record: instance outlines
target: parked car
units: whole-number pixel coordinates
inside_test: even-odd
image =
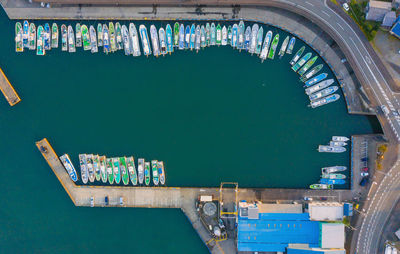
[[[368,183],[369,179],[368,177],[363,177],[359,184],[360,186],[364,186]]]
[[[108,206],[109,204],[109,200],[108,196],[105,196],[105,205]]]
[[[320,197],[321,202],[322,201],[326,201],[327,199],[327,197]]]
[[[349,5],[346,3],[345,3],[342,5],[344,10],[347,12],[349,11]]]
[[[368,172],[369,168],[368,170],[368,167],[365,167],[360,170],[363,172]]]
[[[368,162],[368,157],[365,157],[360,160],[363,162]]]
[[[312,201],[314,199],[310,197],[304,197],[304,200],[307,201]]]
[[[369,176],[369,173],[367,172],[361,172],[361,176],[364,177]]]
[[[386,116],[389,115],[390,111],[389,110],[385,105],[381,105],[381,108],[383,112]]]
[[[90,198],[90,206],[93,207],[94,207],[94,199],[92,195]]]
[[[122,207],[124,205],[124,201],[122,196],[121,195],[120,200],[119,202]]]

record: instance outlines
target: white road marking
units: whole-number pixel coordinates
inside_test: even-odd
[[[314,4],[311,3],[307,1],[304,2],[308,4],[309,4],[309,5],[314,7]]]

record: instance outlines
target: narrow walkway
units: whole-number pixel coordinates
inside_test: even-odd
[[[13,106],[22,100],[20,98],[9,81],[5,75],[2,69],[0,67],[0,89],[10,105],[11,106]]]

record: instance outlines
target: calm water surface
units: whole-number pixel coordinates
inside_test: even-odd
[[[164,160],[166,166],[167,186],[218,186],[221,181],[237,181],[241,187],[281,187],[304,188],[319,180],[321,166],[349,165],[349,153],[337,154],[321,154],[316,151],[317,145],[329,142],[331,135],[365,134],[374,132],[376,120],[347,114],[344,100],[316,109],[307,108],[308,99],[296,74],[291,71],[288,63],[292,55],[261,63],[257,57],[225,47],[208,48],[200,52],[180,51],[168,57],[125,57],[122,51],[107,56],[102,53],[94,54],[80,50],[74,54],[65,53],[58,49],[48,52],[45,57],[38,57],[32,52],[14,53],[14,24],[1,12],[0,64],[22,99],[21,103],[11,109],[4,99],[0,100],[0,131],[2,135],[0,146],[1,189],[5,197],[0,208],[0,248],[7,253],[108,253],[113,251],[136,253],[179,253],[208,253],[186,218],[179,210],[155,209],[82,208],[74,206],[35,146],[35,141],[47,137],[58,154],[69,153],[77,167],[79,153],[92,153],[110,156],[133,155],[137,158]],[[298,40],[294,52],[304,43]],[[285,37],[281,30],[281,43]],[[86,24],[96,24],[89,20]]]

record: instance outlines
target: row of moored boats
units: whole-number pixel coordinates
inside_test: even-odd
[[[333,136],[331,141],[330,141],[328,145],[319,145],[318,150],[320,152],[341,153],[346,151],[346,150],[345,146],[347,145],[347,141],[349,141],[349,138],[342,136]]]
[[[112,184],[120,184],[121,182],[125,185],[131,184],[135,186],[138,185],[144,185],[148,186],[151,185],[151,179],[155,186],[164,185],[166,178],[164,168],[164,164],[162,161],[152,160],[151,163],[142,158],[138,159],[138,166],[136,170],[134,158],[133,156],[127,157],[121,157],[107,158],[106,156],[102,156],[90,154],[80,154],[79,158],[81,175],[81,179],[84,184],[95,181]],[[75,182],[78,180],[78,176],[74,167],[68,154],[63,154],[60,159],[71,179]]]

